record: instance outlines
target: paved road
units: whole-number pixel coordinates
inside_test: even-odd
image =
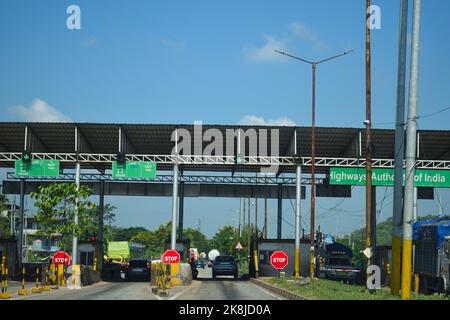
[[[248,281],[240,280],[234,280],[233,277],[217,277],[216,280],[212,280],[212,271],[210,267],[203,269],[199,269],[199,275],[198,280],[194,281],[192,285],[188,287],[173,287],[169,292],[169,297],[165,298],[158,297],[152,293],[148,282],[120,282],[114,283],[102,282],[76,290],[71,290],[66,287],[37,294],[31,294],[25,297],[20,297],[14,294],[13,299],[39,300],[153,300],[157,299],[162,300],[173,300],[171,299],[183,300],[273,300],[282,298]],[[11,287],[11,291],[17,293],[18,282]],[[31,283],[26,286],[29,288],[33,285]]]
[[[194,281],[193,285],[187,289],[169,298],[169,299],[186,300],[266,300],[281,300],[282,298],[248,281],[238,280],[234,280],[233,277],[217,277],[216,280],[212,280],[212,273],[211,268],[206,268],[204,269],[199,269],[198,280]]]
[[[152,300],[157,299],[155,295],[152,294],[148,282],[124,282],[114,283],[103,282],[90,286],[84,287],[78,290],[70,290],[66,288],[38,294],[33,294],[21,299],[34,300]]]

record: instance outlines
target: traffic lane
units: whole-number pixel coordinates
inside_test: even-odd
[[[68,289],[66,288],[58,292],[54,291],[49,294],[43,293],[23,298],[29,300],[156,300],[157,298],[151,291],[148,280],[144,282],[103,282],[80,288],[82,289]]]
[[[231,276],[218,276],[214,281],[212,278],[212,272],[211,268],[200,269],[197,280],[194,281],[194,285],[173,298],[177,300],[283,300],[283,298],[272,293],[263,288],[245,280],[236,280]]]

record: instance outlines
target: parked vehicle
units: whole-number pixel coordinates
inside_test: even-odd
[[[212,265],[212,276],[214,280],[217,276],[227,275],[231,275],[234,276],[234,279],[238,279],[238,266],[237,262],[233,256],[217,256],[214,260],[213,264]]]
[[[352,261],[353,253],[351,249],[344,245],[339,243],[333,243],[329,244],[325,243],[319,247],[318,253],[319,267],[318,274],[319,272],[319,278],[342,281],[349,283],[354,284],[357,276],[361,271],[352,265]]]
[[[134,280],[143,280],[150,281],[151,267],[151,262],[146,259],[130,259],[128,263],[124,266],[125,272],[125,278],[127,281]]]
[[[201,268],[204,269],[205,267],[205,261],[200,259],[196,261],[196,266],[197,268]]]
[[[413,240],[415,240],[414,268],[414,272],[419,275],[419,292],[427,294],[431,294],[435,292],[444,293],[450,293],[450,277],[449,273],[450,265],[450,217],[443,217],[432,219],[422,220],[415,223],[413,229]]]

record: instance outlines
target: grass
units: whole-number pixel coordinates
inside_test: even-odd
[[[298,294],[306,298],[321,300],[399,300],[401,297],[392,296],[388,288],[384,288],[370,293],[365,287],[353,285],[344,284],[340,282],[322,279],[317,279],[311,284],[301,286],[296,284],[292,281],[288,282],[288,278],[271,278],[266,280],[268,282],[279,287],[283,288]],[[448,300],[449,298],[443,295],[432,295],[428,296],[419,294],[412,292],[412,300]]]

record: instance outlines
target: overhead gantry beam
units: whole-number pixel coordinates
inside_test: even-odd
[[[227,184],[250,185],[277,185],[281,184],[294,186],[296,183],[296,177],[272,177],[238,176],[232,177],[228,176],[192,175],[179,175],[179,183],[196,184]],[[173,175],[168,173],[162,174],[158,174],[153,180],[143,179],[136,179],[116,178],[109,174],[88,174],[80,173],[80,181],[98,182],[96,181],[136,182],[159,183],[169,183],[173,182]],[[65,173],[60,175],[57,177],[47,177],[27,178],[26,181],[72,181],[76,178],[74,173]],[[14,172],[7,172],[7,179],[16,180],[22,179],[20,177],[16,176]],[[311,184],[311,178],[306,177],[302,179],[302,185]],[[324,178],[316,178],[316,184],[320,184],[323,183]]]
[[[234,165],[235,160],[235,156],[215,156],[193,155],[127,155],[127,161],[153,161],[162,164],[197,165]],[[292,167],[298,165],[293,157],[250,156],[245,156],[244,166],[267,166],[274,165]],[[351,158],[334,158],[316,157],[315,163],[316,167],[365,167],[365,159]],[[77,158],[76,153],[45,153],[41,152],[32,154],[32,159],[47,160],[58,160],[65,163],[77,163]],[[79,153],[78,158],[79,163],[88,163],[93,164],[97,163],[110,164],[116,160],[116,154],[95,154]],[[416,168],[421,169],[450,169],[450,161],[442,160],[416,160]],[[13,162],[21,159],[21,153],[15,152],[0,152],[0,162]],[[372,159],[374,168],[394,168],[394,159]],[[312,161],[311,157],[300,157],[300,165],[303,167],[308,167],[312,165]]]

